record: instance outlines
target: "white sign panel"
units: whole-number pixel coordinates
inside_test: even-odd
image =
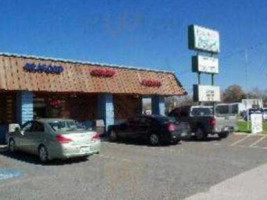
[[[193,59],[193,72],[199,72],[203,73],[218,74],[219,72],[219,62],[218,58],[203,56],[194,56]]]
[[[216,86],[204,85],[194,85],[194,100],[198,102],[220,102],[220,87]]]
[[[251,114],[251,129],[253,134],[259,133],[263,131],[263,123],[262,114]]]
[[[189,48],[192,49],[206,51],[215,53],[219,53],[220,51],[220,39],[219,32],[214,30],[210,29],[195,25],[191,25],[191,27],[189,27]]]

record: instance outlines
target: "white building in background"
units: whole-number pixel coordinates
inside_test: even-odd
[[[245,109],[258,108],[262,108],[263,106],[263,100],[261,99],[242,99],[242,103],[245,107]]]

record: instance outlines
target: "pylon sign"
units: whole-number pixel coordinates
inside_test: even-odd
[[[218,31],[206,28],[196,25],[190,25],[189,28],[188,33],[189,31],[189,49],[193,50],[206,51],[204,52],[219,53],[220,51],[220,36]]]
[[[193,89],[194,93],[193,97],[194,101],[199,102],[219,102],[220,100],[220,88],[218,86],[206,85],[195,85],[197,84],[193,85]]]
[[[197,55],[199,56],[192,56],[192,71],[195,72],[203,73],[214,74],[218,74],[219,72],[219,62],[218,58],[216,58],[208,56],[203,56]]]
[[[198,75],[198,84],[193,86],[193,93],[194,101],[199,102],[220,102],[220,87],[214,85],[214,75],[219,73],[219,60],[216,56],[220,51],[220,36],[218,31],[200,26],[196,25],[190,25],[188,28],[188,45],[190,50],[195,50],[198,54],[192,57],[192,72],[197,73]],[[211,85],[201,85],[201,74],[211,74]]]

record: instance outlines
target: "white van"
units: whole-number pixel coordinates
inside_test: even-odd
[[[262,113],[264,122],[265,121],[267,121],[267,108],[262,108]]]

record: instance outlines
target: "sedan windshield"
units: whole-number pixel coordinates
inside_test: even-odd
[[[53,130],[57,132],[60,131],[67,132],[72,131],[76,131],[85,130],[85,128],[84,128],[76,122],[74,121],[56,121],[48,123]]]

